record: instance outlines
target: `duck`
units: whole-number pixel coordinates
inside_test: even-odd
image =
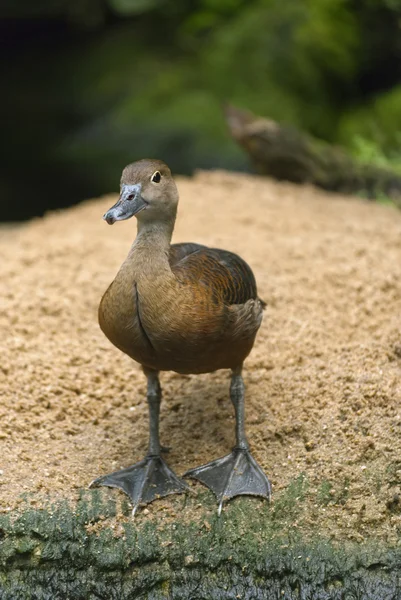
[[[96,478],[89,487],[104,486],[118,488],[128,495],[132,503],[134,516],[138,507],[170,494],[188,492],[188,483],[173,471],[164,459],[159,433],[159,420],[162,392],[159,377],[160,372],[172,371],[182,375],[208,373],[223,369],[231,370],[229,394],[235,411],[236,443],[230,454],[185,472],[184,478],[194,478],[206,486],[217,496],[219,516],[224,502],[241,495],[257,496],[270,500],[271,486],[268,478],[252,455],[245,431],[245,387],[242,375],[243,363],[251,351],[262,320],[265,303],[258,297],[255,277],[249,265],[239,256],[227,250],[212,248],[196,243],[171,243],[177,212],[178,190],[170,169],[162,160],[143,159],[127,165],[122,171],[119,200],[102,216],[109,225],[136,216],[137,235],[115,278],[104,294],[99,305],[98,317],[100,328],[111,343],[141,366],[147,381],[147,400],[149,415],[149,442],[147,454],[142,460],[126,468]]]

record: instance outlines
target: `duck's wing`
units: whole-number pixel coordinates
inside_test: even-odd
[[[199,251],[207,249],[207,247],[200,244],[194,243],[179,243],[170,245],[169,260],[170,265],[172,268],[176,265],[183,259],[192,254]]]
[[[170,256],[170,264],[173,272],[179,281],[193,285],[202,286],[210,295],[215,302],[222,302],[227,306],[244,304],[250,300],[258,299],[255,277],[249,265],[239,256],[229,251],[189,243],[171,245]],[[261,301],[263,307],[265,302]]]

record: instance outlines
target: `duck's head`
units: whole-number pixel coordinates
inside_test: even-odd
[[[122,173],[120,185],[120,198],[102,217],[111,225],[116,221],[128,219],[135,215],[139,221],[151,221],[170,220],[175,218],[178,200],[178,192],[169,167],[162,161],[154,159],[145,159],[132,163],[125,167]]]

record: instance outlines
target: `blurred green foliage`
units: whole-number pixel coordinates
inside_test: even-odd
[[[56,190],[61,204],[118,188],[119,171],[128,162],[147,155],[165,159],[176,171],[188,173],[197,167],[247,168],[247,159],[228,136],[220,107],[228,101],[274,119],[287,122],[327,140],[344,145],[360,158],[378,161],[396,160],[400,153],[401,109],[401,0],[201,0],[43,0],[39,2],[9,0],[0,4],[0,15],[18,31],[22,23],[43,23],[44,29],[25,43],[21,37],[8,45],[10,58],[1,75],[8,83],[2,99],[8,142],[0,175],[0,194],[19,200],[22,190],[15,184],[21,169],[21,155],[30,157],[23,169],[31,182],[32,199],[43,192],[44,183]]]

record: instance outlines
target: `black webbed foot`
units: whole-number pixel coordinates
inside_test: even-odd
[[[184,477],[189,477],[199,480],[213,491],[219,502],[218,515],[220,516],[223,502],[239,495],[251,495],[260,496],[270,500],[271,494],[271,486],[269,480],[248,450],[236,447],[231,454],[215,460],[200,467],[189,470],[184,475]]]
[[[147,504],[158,498],[177,493],[183,493],[189,489],[186,483],[179,479],[160,456],[147,456],[141,461],[127,468],[98,478],[91,482],[90,487],[105,486],[119,488],[129,496],[133,505],[133,517],[137,509],[140,504]]]

